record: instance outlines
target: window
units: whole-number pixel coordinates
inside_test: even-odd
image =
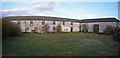
[[[73,22],[71,22],[71,25],[73,25]]]
[[[81,32],[81,24],[79,27],[79,31]]]
[[[55,21],[53,21],[53,24],[55,24]]]
[[[18,21],[18,24],[20,24],[20,21]]]
[[[37,30],[37,27],[34,27],[34,30]]]
[[[33,24],[33,21],[30,21],[30,24]]]
[[[46,24],[45,23],[45,21],[42,21],[42,25]]]
[[[65,25],[65,22],[63,22],[63,25]]]
[[[29,27],[26,27],[26,30],[29,30]]]
[[[53,30],[55,30],[55,27],[53,27]]]

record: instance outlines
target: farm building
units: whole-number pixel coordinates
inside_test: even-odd
[[[13,22],[17,24],[21,27],[22,32],[34,32],[43,33],[43,29],[46,24],[47,30],[47,32],[57,32],[57,27],[60,26],[61,26],[61,32],[79,32],[84,31],[84,25],[86,26],[88,30],[87,30],[88,32],[103,33],[106,28],[107,25],[109,25],[113,27],[119,26],[120,28],[120,21],[118,19],[114,18],[103,18],[87,19],[80,19],[82,20],[78,19],[64,18],[57,17],[41,16],[11,16],[7,17],[4,18],[11,20],[11,22]]]

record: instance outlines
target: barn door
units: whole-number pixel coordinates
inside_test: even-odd
[[[95,33],[99,33],[99,25],[97,24],[96,23],[93,27],[93,32]]]

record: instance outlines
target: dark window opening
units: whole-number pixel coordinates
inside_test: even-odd
[[[20,24],[20,21],[18,21],[18,24]]]
[[[81,32],[81,26],[79,26],[79,32]]]
[[[29,27],[26,27],[26,30],[29,30]]]
[[[42,25],[46,24],[45,23],[45,21],[42,21]]]
[[[71,25],[73,25],[73,22],[71,22]]]
[[[55,21],[53,21],[53,24],[55,24]]]
[[[30,21],[30,24],[33,24],[33,21]]]
[[[55,30],[55,27],[53,27],[53,30]]]
[[[65,22],[63,22],[63,25],[65,25]]]

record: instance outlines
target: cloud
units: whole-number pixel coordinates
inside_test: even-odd
[[[81,13],[90,12],[92,11],[89,9],[87,9],[81,8],[80,11]]]
[[[79,19],[87,19],[100,18],[115,18],[113,17],[117,18],[118,17],[112,16],[104,16],[96,14],[81,14],[80,16],[82,17]]]
[[[52,2],[51,2],[47,4],[41,4],[34,7],[33,8],[33,9],[38,10],[39,10],[42,11],[40,10],[45,11],[49,11],[47,10],[52,11],[54,11],[57,4],[58,3]]]
[[[91,14],[93,13],[90,14],[86,13],[84,14],[80,14],[81,18],[79,19],[84,19],[95,18],[100,17],[100,15],[96,14]]]
[[[42,14],[43,16],[42,12],[58,12],[60,11],[56,9],[57,3],[55,2],[50,2],[48,3],[40,4],[30,8],[16,8],[8,10],[0,10],[0,13],[2,13],[2,16],[18,16],[27,15],[25,16],[34,15],[41,15]]]
[[[5,10],[0,10],[0,13],[2,13],[2,16],[13,16],[16,15],[14,16],[18,15],[27,14],[27,12],[28,8],[21,8],[19,9],[18,7],[17,9]]]
[[[80,12],[84,13],[85,11],[85,10],[81,8],[80,11]]]

